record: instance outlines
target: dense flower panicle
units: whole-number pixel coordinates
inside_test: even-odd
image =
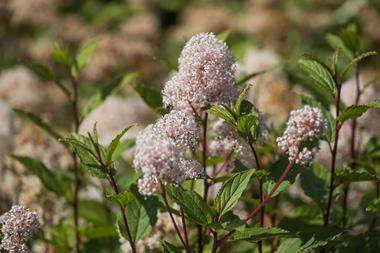
[[[171,182],[179,184],[188,179],[195,177],[202,172],[202,167],[198,162],[185,159],[186,150],[197,147],[198,141],[199,131],[194,119],[190,116],[182,112],[176,111],[172,111],[164,116],[154,124],[149,126],[139,134],[137,138],[135,155],[133,163],[135,168],[142,171],[144,175],[138,182],[139,190],[143,195],[149,195],[160,190],[160,182],[165,183]]]
[[[2,241],[0,245],[0,249],[6,250],[11,253],[26,252],[26,246],[25,244],[28,239],[30,239],[37,230],[39,226],[38,216],[36,212],[32,212],[25,208],[19,205],[15,205],[6,213],[0,216],[1,231],[3,235]]]
[[[305,147],[301,152],[300,150],[302,143],[306,141],[320,138],[327,128],[327,123],[322,113],[319,108],[313,107],[307,105],[303,107],[303,108],[291,111],[289,119],[287,123],[287,127],[283,135],[283,136],[277,138],[277,144],[280,150],[287,153],[290,161],[295,161],[296,164],[305,165],[311,162],[316,151],[316,149],[310,150]]]
[[[211,103],[226,103],[237,97],[237,91],[234,85],[235,67],[235,59],[225,43],[217,38],[213,33],[202,33],[192,37],[187,43],[181,53],[179,60],[179,70],[165,85],[163,92],[163,99],[166,106],[172,106],[175,108],[182,108],[190,103],[197,109]]]
[[[200,132],[194,117],[182,111],[177,110],[173,110],[167,114],[157,121],[153,128],[155,132],[160,135],[165,135],[162,137],[172,139],[178,147],[183,148],[194,149],[198,145]]]

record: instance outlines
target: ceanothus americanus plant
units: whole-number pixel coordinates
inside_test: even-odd
[[[357,31],[351,27],[344,31],[345,36],[335,36],[330,42],[335,51],[329,64],[313,56],[305,56],[298,62],[303,76],[298,80],[314,85],[306,94],[300,94],[300,104],[290,112],[287,122],[275,127],[264,113],[246,98],[252,84],[246,84],[253,77],[267,74],[270,70],[237,78],[235,57],[222,37],[209,33],[194,34],[184,46],[178,60],[178,67],[165,84],[161,93],[147,87],[135,84],[133,88],[152,109],[160,115],[154,122],[142,128],[134,140],[123,137],[133,126],[128,126],[107,145],[100,144],[96,124],[91,133],[81,134],[79,130],[82,120],[123,84],[135,79],[135,75],[131,74],[118,78],[82,107],[79,94],[80,76],[97,44],[90,44],[73,56],[58,46],[53,56],[70,77],[65,80],[55,78],[53,69],[37,64],[28,65],[39,75],[55,82],[64,93],[72,109],[72,131],[62,135],[36,115],[16,109],[18,113],[28,119],[61,143],[72,156],[72,163],[66,175],[58,173],[41,162],[30,157],[17,155],[12,157],[37,176],[45,187],[67,203],[66,220],[59,221],[55,227],[40,227],[41,233],[36,233],[39,225],[37,214],[17,205],[0,217],[2,236],[1,250],[20,252],[27,249],[27,242],[35,233],[40,241],[49,241],[60,252],[93,252],[94,243],[107,242],[114,252],[275,252],[345,252],[360,237],[367,252],[377,252],[379,245],[380,224],[377,218],[380,208],[379,173],[378,166],[380,145],[379,136],[374,136],[362,148],[357,148],[358,139],[355,135],[358,120],[367,110],[380,109],[380,100],[373,100],[360,105],[360,96],[374,81],[362,85],[360,77],[360,63],[377,52],[362,52]],[[350,202],[350,185],[364,181],[376,189],[359,207]],[[352,151],[343,163],[338,162],[340,131],[346,125],[351,126],[350,143]],[[356,104],[345,104],[341,96],[343,85],[354,67]],[[82,199],[82,193],[94,186],[99,189],[106,200],[101,204]],[[327,165],[317,158],[322,155],[328,159]],[[133,147],[133,153],[124,154],[126,150]],[[326,145],[328,149],[320,149],[321,145]]]

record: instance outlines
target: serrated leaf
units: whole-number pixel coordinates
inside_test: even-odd
[[[221,105],[214,105],[212,106],[206,110],[207,112],[216,116],[234,125],[235,123],[235,119],[232,113],[225,107]]]
[[[300,59],[299,62],[305,71],[311,79],[312,79],[318,84],[328,90],[333,94],[337,93],[336,92],[336,85],[333,77],[330,71],[327,67],[316,60],[312,59]]]
[[[340,74],[340,79],[343,80],[343,79],[346,74],[350,69],[353,65],[366,58],[370,56],[377,55],[377,53],[376,51],[372,51],[370,52],[366,52],[353,59],[351,62],[344,67]]]
[[[284,240],[283,240],[279,246],[276,250],[275,253],[297,253],[301,251],[302,240],[301,240],[298,238],[288,238]]]
[[[126,128],[114,138],[110,144],[107,149],[105,160],[105,165],[109,165],[112,161],[112,158],[115,151],[119,144],[121,139],[128,130],[135,126],[136,125],[131,125]]]
[[[181,248],[177,247],[170,243],[164,240],[160,242],[162,243],[161,244],[163,253],[180,253],[182,252]]]
[[[61,141],[69,143],[73,146],[74,151],[78,156],[80,160],[82,165],[90,175],[100,178],[106,178],[108,177],[107,173],[103,167],[99,163],[93,150],[91,140],[87,137],[76,133],[72,133],[70,137],[62,140]],[[103,147],[100,148],[103,157],[105,152]]]
[[[164,114],[165,111],[161,94],[160,92],[145,86],[139,84],[136,84],[132,85],[133,89],[138,93],[143,100],[149,107],[155,111],[160,114]]]
[[[123,207],[125,207],[134,200],[134,196],[132,192],[128,190],[125,190],[125,191],[118,193],[120,194],[110,193],[105,193],[105,198],[110,201],[119,205]]]
[[[357,168],[355,170],[345,167],[337,172],[336,175],[336,184],[337,186],[341,184],[351,182],[370,181],[379,181],[380,179],[379,177],[370,173],[366,170],[365,169]]]
[[[363,115],[367,110],[372,108],[366,105],[352,105],[350,106],[345,108],[339,115],[336,119],[338,121],[343,122],[349,119],[357,118]]]
[[[249,228],[246,228],[242,231],[237,231],[228,239],[232,241],[240,240],[253,241],[257,241],[271,239],[275,238],[292,237],[296,237],[296,235],[286,230],[280,228],[272,227],[253,227]]]
[[[226,181],[222,187],[219,191],[215,199],[215,207],[218,213],[221,217],[227,212],[233,208],[238,203],[239,199],[243,193],[247,186],[253,173],[252,169],[242,172],[232,175],[230,179]]]
[[[321,208],[325,208],[325,205],[327,201],[329,185],[329,179],[330,175],[326,168],[319,164],[313,163],[312,167],[305,170],[301,173],[300,182],[303,190],[305,194],[315,201]]]
[[[133,240],[137,241],[144,238],[145,236],[149,234],[151,230],[157,221],[157,215],[158,199],[155,197],[149,197],[145,199],[135,191],[134,192],[135,199],[127,205],[125,209],[125,213]],[[119,214],[118,219],[118,225],[123,237],[128,238],[122,218]]]
[[[59,196],[65,196],[68,200],[71,196],[71,192],[66,181],[58,174],[53,172],[53,171],[48,169],[41,161],[31,158],[27,156],[12,155],[12,159],[13,158],[22,164],[23,164],[26,169],[30,172],[38,177],[45,188],[55,193]]]
[[[211,215],[206,203],[203,200],[197,193],[188,191],[179,186],[167,185],[166,189],[168,196],[184,209],[184,213],[189,219],[198,224],[204,225],[208,224],[211,220]]]
[[[82,110],[82,117],[86,116],[87,115],[92,111],[102,104],[108,97],[114,94],[125,84],[132,81],[133,80],[137,77],[137,73],[130,73],[123,76],[119,77],[114,80],[109,84],[103,88],[98,91],[97,93]]]
[[[275,197],[276,196],[282,192],[286,190],[290,187],[291,183],[289,182],[290,181],[284,180],[272,195],[271,198]],[[277,182],[270,180],[268,180],[263,183],[263,190],[266,196],[267,195],[268,195],[274,187],[276,183]]]
[[[257,115],[244,115],[240,117],[239,117],[237,121],[237,128],[240,132],[245,133],[251,133],[252,129],[253,128],[258,126],[259,122]]]
[[[86,66],[91,56],[95,50],[97,46],[97,41],[94,41],[86,45],[81,49],[76,58],[76,64],[77,64],[76,68],[77,74],[81,72]]]

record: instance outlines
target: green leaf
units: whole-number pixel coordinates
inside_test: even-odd
[[[222,32],[217,35],[218,39],[219,39],[225,42],[228,38],[231,32],[231,31],[232,30],[228,29]]]
[[[349,60],[353,59],[353,52],[348,48],[346,46],[344,43],[344,42],[339,36],[331,34],[326,35],[326,39],[330,46],[336,50],[343,52],[343,53]]]
[[[181,248],[177,247],[170,243],[164,240],[160,242],[162,243],[161,244],[163,253],[182,253],[182,252]]]
[[[168,185],[166,188],[166,191],[170,198],[183,208],[185,214],[189,219],[198,224],[205,225],[211,222],[211,218],[210,211],[207,206],[207,205],[197,193],[188,191],[179,186]]]
[[[144,238],[147,234],[148,235],[155,224],[157,220],[157,215],[158,199],[155,197],[149,197],[145,199],[135,191],[133,191],[135,196],[134,200],[127,205],[125,209],[125,213],[133,240],[137,241]],[[128,239],[123,221],[121,216],[119,214],[118,219],[118,225],[121,232],[124,237]]]
[[[303,59],[299,60],[299,62],[305,71],[311,79],[312,79],[318,84],[328,90],[333,94],[337,93],[336,92],[336,85],[333,77],[329,69],[325,65],[318,61],[314,59],[305,58],[307,59]]]
[[[258,115],[244,115],[240,117],[239,117],[237,121],[237,128],[240,132],[245,133],[251,133],[252,129],[253,128],[258,126],[259,124],[259,122]]]
[[[119,205],[123,207],[125,207],[134,200],[134,196],[132,192],[128,190],[126,190],[122,192],[117,194],[113,193],[105,193],[105,198],[110,201]]]
[[[240,116],[241,110],[241,104],[242,102],[245,98],[248,91],[251,86],[249,83],[240,93],[239,96],[234,105],[234,112],[239,116]]]
[[[84,46],[78,54],[76,58],[76,69],[77,73],[76,74],[80,73],[86,66],[89,60],[89,59],[95,50],[97,46],[97,41],[94,41]]]
[[[133,89],[138,93],[143,100],[149,107],[155,111],[160,114],[164,114],[164,112],[165,112],[161,94],[160,92],[145,86],[139,84],[135,84],[131,86],[133,87]]]
[[[370,173],[366,170],[365,169],[357,168],[353,170],[347,167],[342,168],[344,169],[339,170],[336,174],[336,184],[337,186],[341,184],[351,182],[372,181],[379,181],[380,179],[379,177],[375,175]]]
[[[325,204],[327,203],[328,192],[329,186],[329,172],[323,166],[316,163],[313,163],[312,167],[305,170],[301,173],[300,182],[303,190],[305,194],[315,201],[321,208],[325,208]]]
[[[132,81],[133,80],[137,77],[137,73],[131,73],[124,76],[119,77],[114,80],[108,85],[101,89],[90,101],[84,108],[82,112],[82,117],[86,116],[87,115],[92,111],[102,104],[108,97],[114,94],[125,84]]]
[[[224,106],[220,105],[214,105],[212,106],[206,110],[207,112],[216,116],[226,121],[231,123],[231,124],[235,125],[235,120],[234,116],[230,111],[229,109]]]
[[[281,243],[275,252],[276,253],[296,253],[301,251],[301,249],[302,241],[298,238],[288,238],[286,239],[281,241]]]
[[[120,142],[121,139],[128,130],[135,126],[136,125],[131,125],[126,128],[114,138],[110,144],[107,149],[105,161],[105,165],[110,165],[111,161],[112,163],[112,158],[115,151],[118,146],[119,146]]]
[[[269,239],[287,237],[296,237],[296,235],[286,230],[280,228],[272,227],[252,227],[250,228],[246,228],[242,231],[236,231],[229,239],[229,240],[234,241],[238,240],[255,241],[265,240]]]
[[[52,56],[57,62],[68,67],[71,67],[73,63],[72,59],[68,51],[59,47],[58,45],[55,45],[55,48],[53,49]]]
[[[118,234],[116,230],[114,225],[106,225],[108,224],[100,226],[93,227],[89,227],[91,226],[86,227],[84,233],[86,237],[86,239],[91,239],[89,240],[95,239],[99,239],[116,237]]]
[[[377,55],[377,53],[376,51],[372,51],[370,52],[366,52],[353,59],[351,62],[344,67],[340,74],[340,79],[343,80],[343,79],[346,74],[350,69],[353,65],[366,58],[370,56]]]
[[[44,131],[52,137],[57,140],[61,139],[62,138],[60,134],[51,127],[50,128],[49,124],[36,115],[32,113],[24,111],[20,109],[13,108],[13,111],[20,116],[27,119],[34,124],[39,128]]]
[[[367,110],[372,108],[366,105],[352,105],[350,106],[345,108],[336,119],[338,121],[343,122],[349,119],[357,118],[363,115]]]
[[[247,186],[253,173],[251,169],[246,171],[242,172],[232,175],[230,179],[226,181],[218,193],[215,200],[215,207],[219,215],[221,216],[233,208],[238,203],[239,199],[243,193]]]
[[[49,80],[54,80],[54,74],[51,69],[46,66],[43,65],[35,62],[33,62],[27,61],[29,62],[25,62],[25,66],[26,66],[39,76],[44,79]]]
[[[78,156],[83,166],[90,175],[100,178],[106,178],[108,177],[107,173],[103,167],[99,163],[93,150],[91,140],[87,137],[76,133],[72,133],[70,138],[63,139],[60,141],[70,143],[73,147],[75,152]],[[104,149],[105,148],[101,147],[102,156],[104,156]]]
[[[87,221],[92,223],[98,226],[102,225],[103,226],[108,224],[109,222],[109,217],[111,220],[115,218],[116,217],[112,217],[112,214],[109,214],[104,205],[101,201],[93,199],[81,199],[78,207],[79,209],[79,216]]]
[[[26,169],[30,172],[38,177],[45,188],[55,193],[59,196],[65,196],[68,200],[71,196],[71,193],[67,183],[62,177],[61,175],[50,170],[40,161],[26,156],[12,155],[12,159],[13,158],[22,164],[23,164]]]
[[[271,198],[275,197],[276,196],[282,192],[286,190],[290,187],[291,183],[289,181],[285,180],[284,180],[272,195]],[[263,190],[266,196],[267,195],[268,195],[274,187],[276,183],[275,181],[270,180],[266,180],[263,184]]]
[[[368,212],[372,212],[378,214],[380,214],[380,200],[379,198],[375,198],[377,199],[372,200],[369,204],[367,208],[365,210]]]

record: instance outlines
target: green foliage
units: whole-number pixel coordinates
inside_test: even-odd
[[[26,156],[12,155],[12,158],[23,164],[26,169],[31,173],[38,177],[45,188],[55,193],[59,196],[63,196],[70,200],[71,200],[71,192],[65,179],[64,179],[62,174],[60,174],[56,171],[49,170],[41,161],[31,158]]]
[[[224,184],[217,194],[215,201],[215,206],[216,210],[220,216],[222,216],[236,205],[247,186],[253,173],[251,169],[243,172],[233,174]]]
[[[141,196],[134,190],[134,197],[132,201],[126,205],[125,212],[131,234],[134,241],[137,241],[145,237],[151,231],[157,220],[157,215],[158,199],[155,197],[149,197],[145,199]],[[128,237],[121,215],[118,215],[117,223],[120,231],[124,238],[128,239]]]
[[[239,240],[256,241],[265,240],[276,238],[291,237],[296,237],[296,235],[290,232],[280,228],[272,227],[253,227],[249,228],[245,228],[244,230],[235,232],[230,238],[230,240],[234,241]]]
[[[235,118],[233,114],[228,107],[220,105],[214,105],[212,106],[206,110],[207,112],[216,116],[232,124],[235,124]]]
[[[327,202],[329,185],[329,179],[330,175],[327,169],[321,165],[316,163],[312,163],[314,164],[310,168],[306,170],[301,173],[301,185],[303,190],[305,194],[315,201],[322,209],[325,208]]]
[[[380,104],[379,100],[373,100],[375,101],[371,101],[368,105],[352,105],[344,109],[337,118],[337,121],[343,122],[349,119],[357,118],[361,116],[368,110],[372,108],[380,109]]]
[[[207,205],[197,193],[185,190],[179,186],[168,185],[166,188],[167,193],[171,199],[175,201],[179,205],[183,208],[184,212],[188,219],[198,224],[205,225],[209,224],[211,221],[211,212]]]
[[[72,67],[72,73],[74,73],[74,76],[77,76],[86,66],[87,65],[90,58],[95,50],[97,46],[97,41],[94,41],[84,46],[78,53],[75,60],[76,60],[76,64],[75,65],[73,69]]]
[[[92,111],[102,104],[108,97],[114,94],[122,88],[122,86],[132,81],[137,77],[137,73],[130,73],[123,76],[121,76],[112,81],[111,83],[106,86],[102,88],[92,97],[87,105],[83,108],[82,113],[82,117],[86,116],[87,115]]]
[[[32,113],[24,111],[23,110],[14,108],[13,111],[20,116],[28,120],[42,130],[48,134],[55,139],[58,140],[62,138],[63,137],[46,122],[42,119],[36,115]]]
[[[132,85],[133,89],[138,93],[143,100],[149,107],[155,111],[160,114],[164,114],[165,112],[161,94],[157,91],[148,87],[139,84],[136,84]]]
[[[315,83],[328,90],[332,93],[330,94],[335,94],[336,92],[336,84],[330,69],[324,64],[320,61],[314,58],[309,57],[302,59],[298,61],[305,72]]]
[[[106,152],[105,161],[105,165],[109,165],[111,164],[113,155],[117,148],[120,144],[120,141],[121,139],[127,131],[131,129],[134,125],[132,125],[126,128],[114,138],[108,147]]]
[[[163,253],[180,253],[182,252],[181,248],[177,247],[170,243],[164,240],[160,242],[162,243],[161,244]]]
[[[134,196],[132,192],[128,190],[126,190],[122,192],[117,194],[113,193],[105,193],[105,198],[110,201],[120,206],[125,207],[134,200],[135,197]]]

